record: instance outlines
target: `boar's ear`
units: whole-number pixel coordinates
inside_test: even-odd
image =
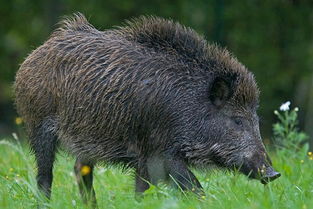
[[[223,107],[226,102],[230,99],[234,92],[235,84],[237,79],[237,75],[232,75],[234,76],[224,76],[227,78],[217,77],[215,78],[212,84],[212,86],[210,90],[210,95],[209,97],[212,103],[219,108]]]

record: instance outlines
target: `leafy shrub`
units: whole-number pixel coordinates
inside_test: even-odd
[[[285,156],[294,157],[301,159],[305,158],[307,154],[309,149],[309,145],[307,142],[308,136],[303,132],[299,130],[298,125],[298,113],[299,109],[297,106],[293,109],[289,109],[290,103],[288,100],[287,102],[281,105],[279,111],[275,109],[274,113],[278,118],[278,122],[273,125],[274,142],[276,143],[277,149],[277,154],[281,156]]]

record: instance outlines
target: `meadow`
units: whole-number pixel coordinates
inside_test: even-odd
[[[135,199],[133,171],[127,170],[114,166],[96,166],[94,184],[99,208],[145,208],[149,209],[166,208],[172,209],[215,208],[223,208],[227,209],[234,208],[246,209],[261,208],[308,209],[313,208],[313,155],[308,146],[304,141],[305,135],[296,128],[297,109],[275,113],[280,121],[274,125],[274,136],[277,141],[282,140],[279,148],[271,149],[270,154],[275,169],[282,173],[281,177],[265,186],[258,181],[249,179],[243,175],[235,172],[216,170],[194,171],[204,188],[206,196],[199,197],[193,194],[181,192],[174,188],[164,184],[152,186],[145,193],[142,199]],[[0,140],[0,208],[35,208],[39,206],[43,208],[89,208],[81,200],[73,171],[74,159],[73,157],[61,151],[58,155],[54,170],[54,177],[51,201],[47,201],[37,190],[35,176],[36,171],[34,157],[31,153],[27,144],[19,142],[15,133],[15,139],[7,138]]]

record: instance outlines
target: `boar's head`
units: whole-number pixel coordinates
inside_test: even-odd
[[[238,170],[251,178],[258,179],[265,184],[279,177],[280,173],[276,172],[272,167],[272,164],[263,144],[259,128],[259,121],[257,113],[259,92],[252,73],[243,68],[239,71],[218,73],[220,74],[213,77],[206,92],[201,93],[196,105],[193,111],[193,115],[189,121],[194,121],[189,129],[193,130],[192,139],[185,144],[182,149],[189,163],[198,166],[206,167],[206,165],[212,164],[225,168]]]

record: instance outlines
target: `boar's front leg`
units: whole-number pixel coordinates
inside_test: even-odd
[[[181,160],[173,160],[173,159],[167,161],[167,166],[168,172],[170,176],[173,180],[182,190],[195,192],[197,194],[202,195],[204,194],[203,189],[200,183],[193,173],[189,170],[185,163]]]
[[[93,187],[93,164],[90,163],[86,161],[84,161],[77,159],[75,163],[74,169],[76,176],[77,181],[81,195],[85,204],[90,204],[94,208],[97,206],[94,188]]]
[[[149,188],[149,182],[148,184],[149,178],[147,168],[146,166],[141,166],[136,169],[135,186],[135,191],[137,196],[139,196],[145,191]]]

